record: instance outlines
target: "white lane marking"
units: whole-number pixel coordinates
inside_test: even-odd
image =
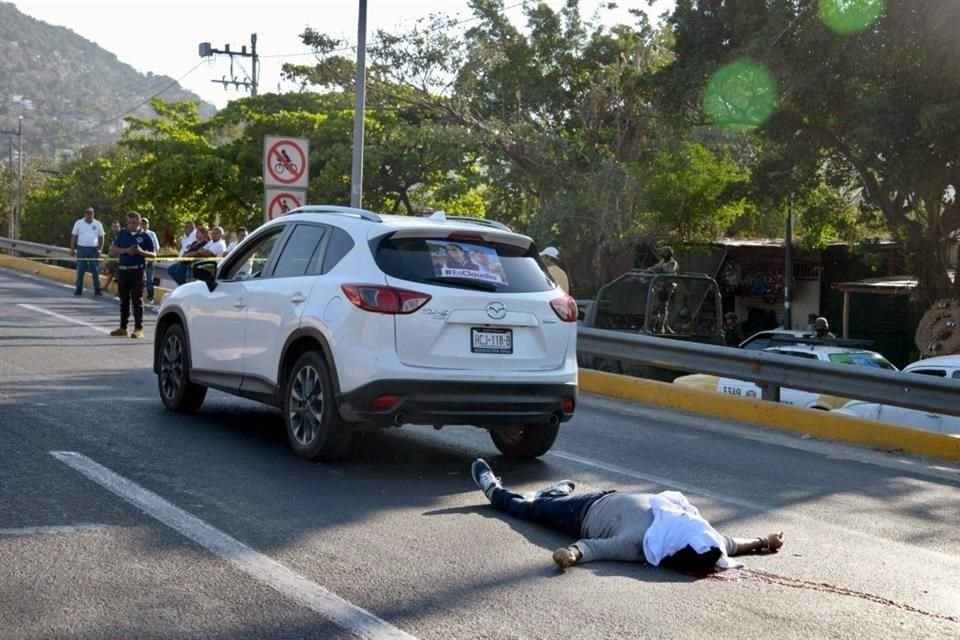
[[[158,521],[197,543],[212,553],[229,562],[252,577],[292,600],[325,617],[348,632],[363,638],[373,640],[416,640],[416,638],[393,626],[369,612],[339,597],[326,589],[206,523],[162,498],[79,453],[67,451],[50,451],[52,456],[136,507]]]
[[[910,551],[924,553],[937,559],[960,565],[960,558],[946,553],[914,546],[908,543],[896,541],[859,530],[838,525],[819,519],[796,514],[782,509],[722,495],[688,484],[614,465],[606,464],[561,451],[550,451],[546,455],[607,472],[650,482],[675,489],[684,493],[706,497],[719,502],[737,506],[761,513],[776,513],[779,518],[821,526],[838,532],[836,540],[844,540],[846,535],[860,537],[882,545],[888,548],[898,546]]]
[[[88,327],[105,334],[109,334],[110,330],[98,326],[84,321],[73,318],[54,312],[30,304],[18,303],[18,306],[25,308],[29,310],[55,317],[61,320]]]
[[[114,528],[113,526],[102,524],[87,524],[83,524],[54,526],[44,526],[13,528],[0,528],[0,536],[22,536],[45,535],[56,535],[95,531],[101,531]]]

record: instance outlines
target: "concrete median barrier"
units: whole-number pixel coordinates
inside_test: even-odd
[[[45,263],[41,261],[4,255],[0,254],[0,266],[9,268],[72,285],[76,283],[76,270]],[[159,304],[170,291],[168,288],[155,287],[155,303]],[[103,289],[113,294],[117,293],[116,282],[108,289]],[[101,286],[106,282],[106,277],[100,275]],[[90,282],[85,274],[85,283]]]
[[[716,392],[703,391],[666,383],[597,371],[581,369],[579,375],[579,387],[582,391],[644,404],[701,414],[829,439],[853,443],[885,451],[899,451],[960,462],[960,436],[906,428],[813,409],[801,408],[774,402],[732,396]]]

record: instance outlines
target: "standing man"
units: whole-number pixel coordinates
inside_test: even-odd
[[[86,271],[90,271],[93,282],[95,296],[102,296],[99,277],[99,257],[102,249],[105,233],[101,223],[95,219],[95,213],[93,207],[87,207],[84,211],[82,218],[75,221],[71,234],[70,247],[70,256],[77,256],[76,267],[76,283],[74,295],[81,296]]]
[[[558,249],[552,246],[547,246],[540,254],[542,258],[547,266],[550,276],[565,293],[569,294],[570,288],[568,276],[561,267],[559,261],[559,253]]]
[[[121,319],[120,328],[111,332],[111,336],[126,336],[131,304],[132,301],[135,326],[134,331],[130,334],[130,338],[143,338],[143,295],[146,259],[155,258],[156,254],[152,239],[142,229],[141,215],[132,210],[127,217],[127,228],[118,234],[110,248],[110,255],[118,257],[117,278],[121,307]]]
[[[154,281],[155,259],[148,259],[146,263],[145,273],[146,277],[145,284],[146,282],[147,302],[154,305],[155,282]],[[155,253],[159,254],[159,241],[156,233],[150,230],[150,223],[147,217],[142,217],[142,229],[150,238],[153,244]]]

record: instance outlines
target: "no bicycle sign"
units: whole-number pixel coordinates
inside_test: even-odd
[[[264,142],[263,178],[265,187],[281,187],[304,190],[308,187],[308,180],[309,140],[301,138],[266,136]]]

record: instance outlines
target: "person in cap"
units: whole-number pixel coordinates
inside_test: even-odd
[[[517,518],[541,524],[579,539],[574,544],[553,551],[553,560],[562,570],[578,563],[605,560],[643,562],[698,576],[743,565],[729,558],[750,553],[775,552],[783,546],[783,532],[773,533],[755,538],[733,538],[720,533],[708,523],[679,491],[665,491],[657,494],[603,490],[573,495],[574,483],[567,479],[541,490],[531,499],[505,488],[484,459],[477,459],[472,463],[471,472],[474,481],[494,508]]]
[[[823,338],[834,339],[837,337],[830,331],[829,324],[826,318],[822,317],[817,317],[814,322],[814,327],[815,333],[818,338]]]
[[[569,294],[570,290],[569,278],[566,273],[560,265],[558,248],[551,246],[547,246],[540,254],[540,255],[547,267],[548,272],[550,276],[554,281],[565,293]]]
[[[95,219],[95,212],[93,207],[87,207],[84,211],[82,218],[76,220],[72,229],[70,241],[70,256],[76,256],[76,278],[74,296],[82,295],[85,273],[90,271],[95,296],[102,296],[99,277],[100,273],[100,264],[99,260],[105,237],[105,231],[100,221]]]
[[[743,342],[744,338],[743,332],[736,312],[728,312],[724,314],[723,331],[723,335],[726,346],[738,347]]]
[[[131,306],[133,307],[134,331],[130,334],[130,338],[143,338],[143,296],[145,281],[146,258],[156,258],[156,249],[150,236],[143,231],[141,217],[138,212],[132,211],[127,215],[127,229],[120,231],[110,247],[110,255],[117,258],[117,273],[116,277],[120,299],[120,327],[109,334],[113,336],[126,336]]]

